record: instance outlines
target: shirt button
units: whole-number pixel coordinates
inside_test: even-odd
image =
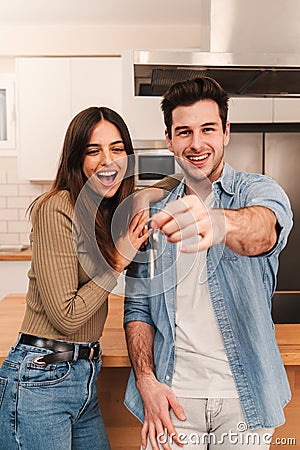
[[[170,380],[170,376],[168,375],[167,374],[165,378],[168,382]]]

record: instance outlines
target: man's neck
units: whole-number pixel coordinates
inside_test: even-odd
[[[188,195],[192,195],[190,194],[196,195],[202,199],[203,201],[209,196],[212,191],[212,186],[211,182],[207,179],[199,180],[196,181],[186,177],[185,182],[185,194]]]

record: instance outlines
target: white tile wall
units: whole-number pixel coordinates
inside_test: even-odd
[[[31,226],[26,213],[27,208],[34,198],[46,191],[50,188],[50,184],[40,184],[32,183],[28,181],[20,180],[16,171],[8,169],[4,170],[0,170],[0,245],[29,244],[29,234]]]

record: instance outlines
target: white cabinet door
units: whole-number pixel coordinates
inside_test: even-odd
[[[0,300],[8,294],[15,293],[22,294],[27,292],[28,282],[28,278],[27,274],[31,265],[31,261],[0,261],[0,276],[1,280],[0,289]]]
[[[163,115],[160,106],[161,98],[157,97],[134,97],[128,98],[123,103],[123,116],[129,128],[132,139],[137,140],[145,139],[146,140],[161,140],[165,138],[164,132],[165,128],[163,120]]]
[[[115,110],[122,115],[122,96],[121,92],[122,86],[122,70],[120,57],[100,57],[98,58],[71,58],[71,82],[72,114],[73,116],[82,110],[90,106],[106,106]]]
[[[65,133],[70,120],[80,111],[90,106],[107,106],[122,114],[121,107],[122,98],[121,93],[122,86],[121,57],[83,58],[21,58],[17,60],[18,123],[19,127],[19,137],[18,141],[20,177],[31,180],[52,180],[55,175]]]
[[[295,122],[300,122],[300,98],[274,98],[274,122],[282,123]]]
[[[245,98],[231,97],[229,104],[229,119],[231,123],[271,123],[273,120],[273,98]]]
[[[70,58],[22,58],[17,60],[17,111],[18,133],[19,171],[21,178],[32,180],[50,180],[54,178],[65,132],[71,116],[71,89]]]
[[[145,139],[147,140],[156,139],[160,140],[165,138],[164,133],[165,128],[163,120],[163,116],[160,107],[161,98],[159,97],[135,96],[134,87],[134,77],[133,52],[128,50],[123,52],[122,57],[122,100],[123,116],[129,128],[132,138],[136,140]]]

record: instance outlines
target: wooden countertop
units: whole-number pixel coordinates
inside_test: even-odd
[[[109,312],[102,338],[101,339],[101,344],[103,351],[103,367],[130,367],[130,362],[128,356],[123,328],[122,326],[123,320],[123,296],[112,294],[109,297]],[[3,298],[0,302],[0,365],[8,353],[10,348],[16,341],[25,310],[25,294],[9,294]]]
[[[32,250],[30,249],[27,250],[15,252],[0,252],[0,261],[22,261],[29,260],[29,262],[32,258]]]
[[[101,342],[103,350],[103,367],[130,367],[130,362],[128,356],[123,328],[123,296],[110,294],[109,299],[109,312]],[[7,355],[10,348],[16,340],[25,309],[25,294],[8,294],[0,303],[0,364]],[[300,324],[275,324],[277,340],[283,361],[285,365],[300,365]]]

